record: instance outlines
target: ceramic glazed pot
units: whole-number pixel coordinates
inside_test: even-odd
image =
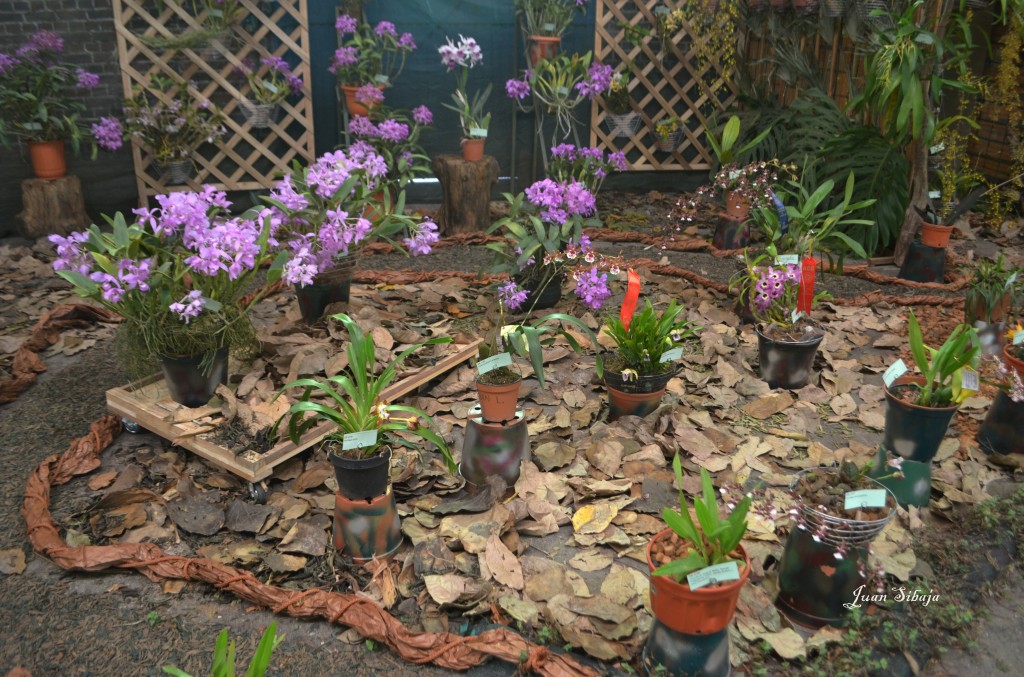
[[[228,348],[224,347],[216,351],[206,369],[202,368],[206,355],[168,357],[164,356],[160,357],[161,367],[169,393],[173,401],[188,407],[194,408],[206,405],[214,395],[218,386],[227,383],[228,357]]]
[[[385,493],[369,501],[360,500],[354,501],[339,494],[335,494],[335,507],[333,525],[332,543],[335,548],[343,553],[355,563],[364,563],[376,558],[390,558],[402,544],[401,525],[393,493],[389,490]]]
[[[749,223],[739,218],[735,218],[727,212],[721,214],[717,221],[716,229],[713,235],[712,245],[717,249],[728,250],[741,249],[749,245],[751,239]]]
[[[509,487],[514,485],[520,474],[521,461],[530,457],[530,444],[526,421],[522,411],[516,413],[512,421],[504,424],[489,423],[484,420],[475,409],[470,411],[461,457],[460,472],[471,489],[486,484],[489,477],[498,476],[503,478]]]
[[[813,372],[813,364],[819,346],[825,335],[819,335],[801,342],[780,341],[769,338],[763,333],[763,328],[759,325],[755,328],[758,336],[759,366],[762,379],[772,388],[798,389],[807,385]]]
[[[564,274],[559,274],[550,279],[547,284],[538,291],[525,286],[521,280],[517,280],[521,288],[526,288],[527,292],[527,298],[520,307],[517,312],[527,312],[533,310],[538,310],[552,308],[562,299],[562,288],[565,279]]]
[[[37,178],[50,180],[66,176],[67,168],[63,140],[53,140],[49,141],[31,141],[27,142],[30,159],[34,173]]]
[[[650,592],[651,608],[657,620],[672,630],[687,635],[711,635],[725,629],[732,620],[741,589],[750,575],[750,559],[743,547],[739,545],[738,549],[742,557],[739,580],[692,590],[687,583],[679,583],[667,576],[650,575]],[[653,537],[647,547],[647,561],[652,573],[657,567],[653,562],[652,550],[655,543],[673,533],[671,529],[666,528]]]
[[[347,458],[332,452],[328,453],[328,457],[334,468],[339,494],[348,499],[355,501],[369,501],[388,492],[390,474],[391,448],[385,448],[381,453],[368,458]]]
[[[894,396],[887,386],[884,390],[887,404],[883,446],[890,451],[906,459],[919,462],[930,462],[936,454],[958,405],[947,407],[925,407],[906,402]],[[892,388],[910,383],[924,384],[924,378],[915,376],[902,376],[893,383]]]
[[[726,192],[725,196],[726,210],[726,214],[731,218],[741,221],[745,221],[749,216],[751,209],[751,204],[749,200],[736,190]]]
[[[655,620],[641,655],[641,667],[645,677],[663,676],[668,677],[728,677],[732,674],[729,657],[729,629],[707,635],[687,635],[676,632],[659,621]]]
[[[326,308],[333,303],[345,303],[349,302],[354,261],[352,257],[345,256],[338,260],[334,268],[314,276],[312,284],[303,286],[295,285],[295,293],[303,320],[307,324],[312,324],[320,320],[324,315]]]

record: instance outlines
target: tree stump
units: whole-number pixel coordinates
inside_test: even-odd
[[[24,209],[16,218],[16,223],[21,234],[28,238],[37,238],[52,234],[66,235],[74,231],[88,227],[92,222],[86,211],[80,181],[77,176],[68,176],[57,179],[27,179],[22,182],[23,203]]]
[[[492,156],[486,155],[478,162],[464,161],[461,155],[439,155],[433,159],[432,168],[440,182],[443,194],[442,204],[436,216],[439,232],[444,235],[485,230],[490,224],[489,207],[493,188],[498,179],[499,165]]]

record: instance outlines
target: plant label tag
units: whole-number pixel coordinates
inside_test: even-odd
[[[512,363],[512,359],[510,353],[500,353],[479,361],[477,365],[478,373],[482,375],[489,372],[502,367],[509,367]]]
[[[946,147],[944,143],[940,143],[930,147],[929,150],[930,154],[934,155],[940,153],[945,150]]]
[[[794,324],[798,321],[801,316],[801,312],[800,311],[796,309],[792,311],[791,316],[791,320]]]
[[[941,191],[934,190],[928,192],[928,198],[933,200],[942,198],[941,197]]]
[[[899,359],[886,370],[883,375],[883,381],[886,387],[890,387],[897,379],[909,370],[903,360]]]
[[[961,377],[961,390],[966,391],[977,392],[979,388],[979,377],[977,372],[971,369],[964,368]]]
[[[739,571],[738,562],[733,561],[723,563],[704,568],[688,575],[687,580],[691,590],[696,590],[709,585],[728,581],[739,580],[740,576]]]
[[[1012,341],[1012,345],[1019,345],[1024,344],[1024,330],[1019,330],[1014,333]]]
[[[469,129],[469,136],[472,138],[487,138],[488,134],[488,130],[481,128],[474,127]]]
[[[389,79],[387,75],[383,74],[377,74],[373,79],[375,83],[381,84],[385,84],[385,85],[389,83]]]
[[[845,493],[844,508],[846,511],[850,511],[867,508],[878,508],[885,507],[887,500],[887,491],[884,489],[871,489],[867,490],[858,490]]]
[[[1018,276],[1018,272],[1015,272],[1007,278],[1004,289],[1010,289],[1014,285],[1016,281]]]
[[[360,431],[359,432],[347,433],[343,436],[343,450],[348,450],[368,447],[376,444],[378,437],[378,430]]]
[[[569,89],[563,86],[559,86],[561,87],[557,87],[556,92],[561,95],[566,96],[569,94]]]
[[[549,32],[554,31],[556,27],[554,23],[547,22],[549,23],[546,23],[542,24],[542,30],[545,31]]]
[[[661,353],[662,354],[658,362],[663,363],[680,359],[683,354],[683,347],[679,346]]]
[[[781,255],[776,257],[775,261],[776,265],[798,265],[800,261],[799,255],[793,254],[789,254],[787,255]]]

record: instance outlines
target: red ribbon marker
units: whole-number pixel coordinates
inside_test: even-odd
[[[811,310],[812,303],[814,296],[814,289],[817,265],[816,259],[810,256],[803,259],[801,266],[801,280],[798,291],[798,303],[797,310],[805,315],[809,315]]]
[[[625,329],[628,331],[638,300],[640,291],[640,277],[636,271],[629,269],[627,275],[627,290],[620,313],[620,318]]]

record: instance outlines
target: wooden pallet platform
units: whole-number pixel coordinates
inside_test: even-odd
[[[325,423],[311,430],[297,445],[286,439],[263,454],[251,450],[237,454],[202,437],[200,431],[204,427],[192,420],[174,420],[177,412],[179,417],[183,408],[171,399],[164,380],[161,375],[154,375],[142,381],[134,390],[125,385],[106,391],[107,409],[113,414],[135,422],[144,428],[228,471],[249,482],[258,482],[270,476],[275,467],[318,443],[335,429],[333,425]],[[482,339],[458,347],[457,351],[393,384],[382,392],[382,400],[390,402],[398,399],[475,356]]]

